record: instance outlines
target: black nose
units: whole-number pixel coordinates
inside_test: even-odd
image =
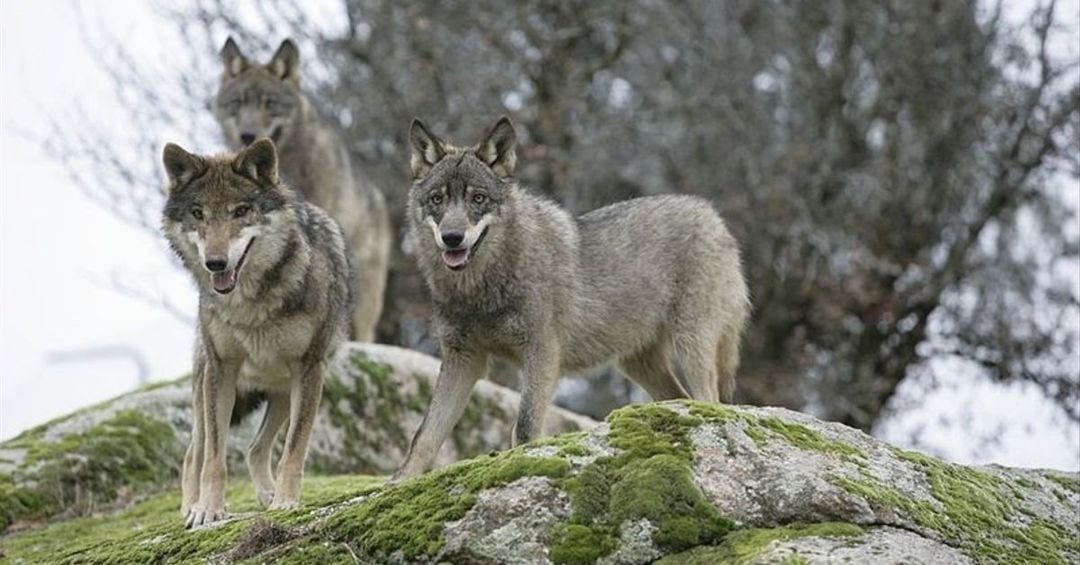
[[[212,259],[206,261],[205,264],[206,268],[212,272],[220,272],[225,270],[227,266],[227,262],[222,259]]]
[[[241,140],[245,145],[250,145],[255,139],[255,135],[250,133],[243,133],[239,135]]]
[[[464,239],[464,231],[458,230],[441,231],[441,236],[443,243],[447,246],[452,248],[456,247],[462,243]]]

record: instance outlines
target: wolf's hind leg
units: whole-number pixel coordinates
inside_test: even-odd
[[[261,505],[267,506],[272,502],[275,486],[274,480],[271,470],[271,457],[275,441],[282,426],[289,417],[290,398],[288,393],[275,392],[268,395],[266,410],[259,429],[252,441],[247,452],[247,462],[254,485],[257,499]]]
[[[721,402],[729,403],[733,402],[736,385],[736,374],[740,360],[740,333],[736,329],[722,336],[718,342],[716,362],[718,378],[716,382],[718,389],[718,397]]]
[[[374,342],[376,327],[384,306],[384,295],[387,284],[390,249],[389,236],[384,233],[387,229],[379,223],[371,233],[366,233],[367,226],[360,227],[357,231],[366,231],[352,238],[358,270],[357,279],[356,302],[351,319],[351,336],[353,340],[363,342]]]
[[[692,399],[709,402],[717,402],[719,399],[717,387],[717,363],[716,340],[710,336],[702,338],[700,330],[694,333],[676,331],[673,337],[676,369],[679,379]]]
[[[665,336],[649,347],[635,354],[620,360],[619,367],[625,374],[644,389],[654,401],[658,401],[683,398],[690,398],[689,394],[676,377],[672,367],[669,351],[668,340]]]

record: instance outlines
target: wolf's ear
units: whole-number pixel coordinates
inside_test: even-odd
[[[220,52],[220,57],[223,67],[223,73],[225,77],[232,77],[237,75],[248,67],[248,62],[231,36],[226,41]]]
[[[429,132],[419,119],[414,118],[410,128],[410,145],[412,150],[410,162],[413,178],[418,179],[427,174],[446,154],[443,144],[440,140]]]
[[[281,44],[270,61],[267,65],[267,69],[276,76],[283,80],[287,80],[299,84],[299,50],[295,43],[290,39],[284,39]]]
[[[261,138],[250,145],[234,157],[232,165],[235,171],[267,184],[274,185],[278,184],[278,160],[276,148],[273,142],[267,138]]]
[[[499,177],[508,177],[513,175],[516,165],[516,133],[513,126],[508,117],[504,116],[496,123],[477,147],[476,156],[490,167]]]
[[[163,151],[162,159],[170,184],[170,189],[174,189],[185,184],[204,170],[205,164],[202,158],[189,153],[179,146],[173,143],[167,143]]]

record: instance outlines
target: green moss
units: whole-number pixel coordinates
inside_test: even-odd
[[[665,550],[676,550],[704,543],[714,543],[733,526],[732,522],[721,516],[706,499],[691,479],[690,468],[692,453],[688,430],[704,422],[698,415],[682,416],[661,405],[632,405],[614,412],[607,419],[610,426],[609,444],[622,451],[617,456],[597,459],[562,484],[571,496],[573,511],[570,521],[555,528],[551,552],[552,560],[557,563],[589,562],[609,553],[616,547],[620,526],[627,522],[645,519],[655,526],[653,541]]]
[[[299,565],[345,563],[354,563],[357,559],[353,551],[345,543],[328,541],[315,537],[309,536],[294,540],[285,545],[260,554],[252,558],[243,560],[237,563],[252,565],[258,565],[270,563],[277,565]]]
[[[1008,496],[1013,487],[1005,480],[980,470],[950,464],[920,453],[894,450],[896,456],[921,468],[925,474],[933,497],[936,503],[912,498],[882,484],[866,474],[861,479],[834,477],[830,479],[832,483],[865,499],[876,507],[892,509],[910,517],[919,526],[936,532],[948,541],[962,548],[977,561],[992,563],[1065,563],[1067,552],[1080,552],[1080,541],[1075,540],[1062,526],[1035,518],[1025,525],[1013,523],[1021,514],[1014,499]]]
[[[1039,489],[1039,485],[1036,483],[1026,478],[1022,477],[1018,477],[1014,479],[1014,482],[1026,488],[1031,489]]]
[[[174,493],[156,496],[117,516],[82,518],[60,523],[41,530],[5,537],[3,541],[4,550],[13,561],[31,563],[69,564],[84,563],[141,563],[158,562],[168,559],[178,561],[202,558],[229,545],[243,532],[243,524],[238,522],[231,523],[215,528],[189,532],[185,531],[179,513],[179,495]],[[153,540],[153,543],[137,543],[136,540]]]
[[[801,449],[836,454],[846,459],[865,458],[864,454],[856,448],[845,443],[827,439],[817,432],[805,426],[787,422],[774,417],[761,418],[738,411],[723,405],[689,402],[690,414],[706,422],[734,422],[742,424],[742,431],[758,446],[765,445],[770,439],[781,438],[790,444]]]
[[[73,412],[55,418],[26,430],[15,437],[0,443],[0,448],[7,449],[26,449],[41,443],[47,431],[56,425],[86,413],[95,412],[121,398],[178,384],[191,379],[189,374],[176,379],[151,383],[138,388],[132,391],[92,405],[81,408]]]
[[[5,536],[0,542],[6,557],[14,562],[37,563],[134,563],[198,561],[230,551],[258,520],[270,520],[276,523],[289,523],[284,518],[293,517],[292,526],[301,527],[316,518],[316,509],[370,492],[382,482],[381,477],[341,476],[331,477],[309,476],[303,482],[302,507],[298,510],[263,512],[255,500],[253,486],[247,481],[231,481],[227,494],[230,510],[237,518],[233,522],[186,532],[179,513],[180,497],[177,491],[155,495],[117,514],[80,518],[54,524],[35,530]],[[315,541],[302,547],[299,539],[286,544],[296,550],[283,553],[282,561],[304,562],[299,556],[316,553],[322,544]]]
[[[845,443],[826,439],[821,434],[804,426],[797,424],[788,423],[776,418],[764,418],[759,421],[759,425],[784,438],[787,442],[796,447],[807,450],[836,454],[843,457],[865,457],[861,451]]]
[[[747,436],[751,438],[759,448],[767,443],[770,436],[764,429],[754,426],[747,426],[743,431]]]
[[[1069,491],[1075,494],[1080,494],[1080,478],[1053,472],[1043,472],[1043,476],[1049,480],[1059,485]]]
[[[616,540],[608,532],[578,524],[566,524],[556,530],[553,535],[552,545],[549,554],[550,559],[555,563],[562,563],[574,565],[585,565],[594,563],[600,558],[612,552],[616,546]]]
[[[346,378],[332,373],[325,379],[322,403],[332,423],[344,433],[341,448],[343,457],[321,458],[316,456],[309,459],[310,467],[320,473],[373,473],[387,470],[385,461],[371,461],[367,459],[370,453],[380,451],[387,442],[407,446],[411,438],[402,424],[412,414],[425,412],[431,400],[432,390],[428,377],[418,374],[414,375],[416,390],[410,393],[394,375],[392,366],[372,360],[362,352],[356,351],[349,359],[359,378]],[[491,420],[507,420],[508,416],[495,400],[473,395],[450,437],[463,458],[478,455],[475,438],[477,431],[487,429]],[[369,433],[371,429],[379,430],[378,434]]]
[[[364,504],[343,510],[327,520],[323,528],[324,535],[332,540],[350,543],[367,555],[383,557],[400,550],[407,559],[436,555],[444,543],[442,531],[445,522],[461,519],[474,504],[479,490],[502,486],[524,476],[564,477],[570,465],[561,459],[525,456],[519,448],[485,457],[464,461],[429,473],[381,491]]]
[[[692,447],[688,434],[689,430],[704,423],[735,423],[759,446],[773,439],[781,439],[798,448],[833,454],[848,460],[865,458],[861,451],[844,443],[827,439],[805,426],[788,423],[776,418],[758,418],[722,405],[686,401],[689,414],[681,415],[660,404],[632,406],[613,412],[608,421],[611,428],[609,443],[622,451],[618,456],[598,459],[564,484],[573,502],[573,513],[568,523],[557,528],[551,558],[557,562],[577,562],[577,556],[590,556],[601,550],[604,556],[615,545],[621,524],[629,520],[648,519],[656,528],[652,541],[670,551],[715,542],[734,526],[709,504],[690,478]]]
[[[9,475],[0,475],[0,524],[5,528],[15,520],[46,518],[61,511],[76,515],[82,515],[112,504],[124,493],[151,491],[175,480],[181,455],[179,442],[170,426],[140,412],[128,410],[119,412],[111,418],[81,433],[67,435],[54,442],[47,442],[37,432],[19,437],[27,444],[25,460]],[[30,442],[30,437],[38,437],[37,441]]]
[[[732,532],[724,537],[722,544],[710,547],[698,547],[685,552],[668,556],[658,561],[657,565],[702,565],[718,563],[737,565],[749,563],[764,553],[773,542],[812,537],[858,537],[865,531],[856,524],[831,522],[806,525],[796,524],[774,528],[745,529]],[[787,559],[796,559],[795,563],[801,562],[799,556],[790,556],[783,562],[788,563]]]
[[[19,519],[30,519],[44,517],[54,505],[50,498],[34,489],[21,487],[15,485],[11,476],[7,475],[0,475],[0,532],[4,531],[10,524]]]
[[[691,401],[686,403],[689,407],[690,414],[706,422],[720,422],[753,421],[757,419],[752,416],[740,412],[725,405]]]
[[[583,441],[589,432],[579,431],[581,432],[571,432],[539,439],[530,443],[530,447],[536,448],[549,447],[557,447],[559,456],[578,457],[585,456],[590,453],[589,449],[583,445]]]

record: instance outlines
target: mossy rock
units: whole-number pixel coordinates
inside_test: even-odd
[[[16,529],[58,516],[73,517],[109,510],[175,483],[191,428],[190,379],[182,378],[147,387],[40,425],[0,444],[0,533],[14,524]],[[436,359],[414,351],[376,344],[348,344],[339,352],[326,383],[306,467],[308,472],[327,474],[388,474],[403,460],[410,438],[423,418],[440,363]],[[508,445],[518,398],[517,393],[485,381],[476,387],[465,415],[438,456],[440,464],[497,450]],[[243,453],[261,418],[261,407],[231,430],[229,436],[229,468],[234,476],[247,476]],[[560,409],[552,409],[546,422],[547,434],[590,428],[595,422]]]
[[[847,560],[851,562],[1070,563],[1080,560],[1080,528],[1076,516],[1080,495],[1069,487],[1078,479],[1073,474],[953,465],[925,455],[901,451],[857,431],[786,410],[724,406],[680,401],[630,406],[614,412],[605,423],[590,430],[547,438],[527,445],[454,463],[397,485],[382,485],[379,479],[360,476],[311,476],[305,479],[302,508],[281,512],[262,512],[254,507],[250,485],[233,480],[228,499],[236,514],[230,521],[191,532],[181,531],[176,492],[157,495],[116,515],[66,521],[0,539],[0,549],[11,562],[220,562],[503,563],[811,563]]]

